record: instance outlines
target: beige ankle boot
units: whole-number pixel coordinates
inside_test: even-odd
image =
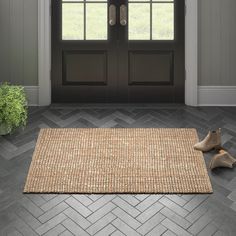
[[[220,149],[221,147],[221,129],[217,129],[216,131],[210,131],[206,137],[205,138],[205,139],[198,143],[194,145],[194,149],[197,150],[204,152],[207,152],[215,148],[216,149]]]
[[[209,167],[211,170],[218,167],[224,167],[233,168],[233,165],[236,164],[236,159],[233,158],[229,153],[224,150],[220,150],[219,154],[215,155],[212,159],[210,163],[210,166]]]

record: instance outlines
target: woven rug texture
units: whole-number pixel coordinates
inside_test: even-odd
[[[24,189],[24,193],[117,193],[168,193],[172,194],[191,193],[212,193],[212,188],[202,153],[193,149],[193,145],[198,141],[197,131],[194,129],[138,128],[73,128],[69,129],[41,129],[37,142]]]

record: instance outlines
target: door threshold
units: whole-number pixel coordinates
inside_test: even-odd
[[[71,109],[90,108],[94,108],[98,109],[99,108],[103,109],[106,108],[116,109],[121,108],[133,108],[131,109],[137,108],[148,109],[152,108],[156,109],[161,108],[161,109],[166,108],[171,109],[169,108],[177,109],[175,108],[180,108],[186,106],[185,104],[177,103],[54,103],[50,105],[50,108],[55,109]]]

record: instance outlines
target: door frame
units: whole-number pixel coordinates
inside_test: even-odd
[[[38,0],[38,79],[39,89],[38,96],[39,106],[47,106],[51,104],[51,0]],[[185,104],[189,106],[198,106],[198,0],[185,0],[186,9],[185,24],[185,69],[186,73],[185,88]]]

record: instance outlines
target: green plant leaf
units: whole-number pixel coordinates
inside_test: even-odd
[[[22,86],[11,85],[7,83],[3,83],[5,84],[0,84],[0,123],[3,123],[9,126],[12,130],[17,128],[21,126],[25,126],[27,121],[28,114],[27,107],[27,102],[26,95],[24,89],[24,87]]]

